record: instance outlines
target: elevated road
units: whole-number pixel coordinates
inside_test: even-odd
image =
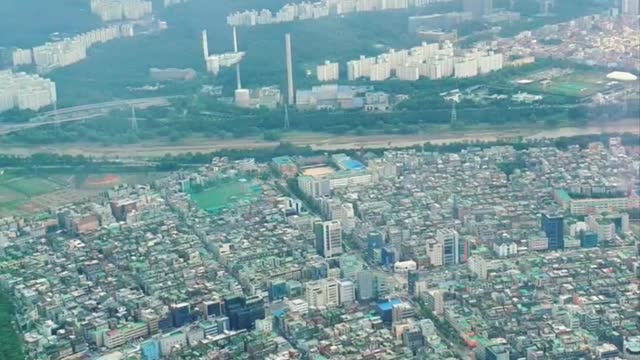
[[[168,96],[166,97],[156,97],[120,100],[71,107],[44,112],[24,123],[8,124],[4,124],[0,125],[0,135],[4,135],[24,130],[59,123],[66,123],[91,119],[100,117],[114,110],[131,108],[140,109],[144,109],[156,106],[168,106],[171,98],[176,98],[180,96]]]

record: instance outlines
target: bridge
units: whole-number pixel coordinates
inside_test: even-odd
[[[107,102],[83,105],[44,112],[24,123],[14,124],[6,124],[0,125],[0,135],[4,135],[28,129],[54,124],[66,123],[86,120],[100,117],[116,109],[144,109],[155,106],[168,106],[170,103],[169,99],[181,97],[179,96],[167,96],[165,97],[154,97],[111,101]]]

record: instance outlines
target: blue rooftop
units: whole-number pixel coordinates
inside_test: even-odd
[[[377,306],[379,311],[390,311],[392,310],[392,306],[395,305],[400,304],[402,301],[398,299],[394,299],[386,302],[378,303]]]
[[[363,170],[366,168],[365,165],[358,161],[353,159],[348,159],[343,162],[343,164],[347,169],[354,170]]]

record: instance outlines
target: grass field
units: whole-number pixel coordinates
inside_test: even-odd
[[[0,176],[0,217],[15,215],[25,215],[64,204],[81,201],[102,191],[124,183],[131,184],[146,184],[163,175],[161,173],[147,173],[99,174],[63,174],[47,176],[21,175],[6,173]]]
[[[11,174],[0,175],[0,215],[11,215],[21,213],[20,208],[29,202],[32,198],[59,190],[63,188],[63,184],[41,177],[29,176],[25,177],[19,176],[15,176]]]
[[[578,98],[595,95],[597,93],[605,89],[608,82],[604,73],[583,71],[577,71],[570,74],[550,79],[549,83],[545,85],[540,81],[523,86],[524,88],[534,92]]]
[[[209,188],[197,193],[191,194],[191,198],[197,203],[199,207],[208,211],[214,212],[234,204],[239,201],[250,198],[255,193],[252,189],[252,185],[247,182],[244,183],[235,181],[230,183],[220,185]]]

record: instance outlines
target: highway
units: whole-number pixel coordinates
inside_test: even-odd
[[[176,98],[180,96],[168,96],[166,97],[154,97],[112,101],[71,107],[45,112],[29,120],[28,122],[15,124],[4,124],[0,125],[0,135],[4,135],[28,129],[59,123],[66,123],[91,119],[103,116],[113,110],[127,108],[143,109],[155,106],[168,106],[171,98]]]

